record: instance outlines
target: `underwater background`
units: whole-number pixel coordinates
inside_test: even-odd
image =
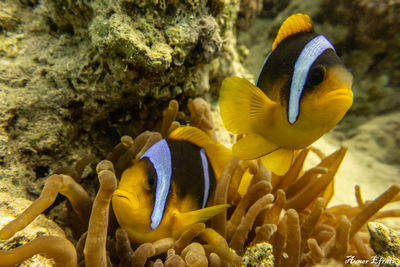
[[[400,17],[400,2],[395,0],[316,0],[310,1],[280,0],[152,0],[146,1],[124,0],[76,0],[0,0],[0,223],[1,227],[23,211],[31,202],[39,197],[47,177],[60,167],[73,165],[88,153],[95,156],[93,163],[82,172],[81,184],[94,199],[99,186],[94,166],[111,151],[123,135],[135,137],[145,130],[151,130],[160,126],[162,115],[170,100],[175,99],[181,104],[177,119],[183,124],[190,120],[187,102],[189,98],[204,97],[211,106],[218,140],[230,146],[234,139],[223,127],[219,117],[217,103],[218,91],[223,79],[229,76],[239,76],[254,81],[271,47],[272,42],[282,21],[292,14],[300,12],[308,14],[312,19],[315,30],[328,37],[346,66],[354,76],[353,88],[354,98],[353,106],[336,128],[314,144],[327,155],[338,149],[342,145],[349,148],[335,179],[335,193],[329,205],[343,204],[356,205],[354,184],[360,185],[364,199],[374,199],[393,184],[400,182]],[[71,208],[64,196],[59,195],[53,205],[44,212],[48,220],[41,216],[20,235],[9,242],[0,241],[4,249],[10,249],[43,235],[60,235],[72,238],[74,230]],[[319,157],[310,155],[306,166],[316,166]],[[33,263],[40,258],[36,255],[34,260],[26,261],[27,266],[43,266],[44,262]],[[389,226],[398,230],[398,219],[384,221]]]

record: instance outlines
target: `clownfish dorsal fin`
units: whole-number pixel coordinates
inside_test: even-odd
[[[213,168],[216,177],[218,180],[223,170],[232,158],[232,151],[224,146],[215,142],[206,133],[199,129],[195,127],[189,126],[182,126],[184,127],[179,127],[170,133],[168,137],[169,139],[182,140],[190,142],[198,146],[199,147],[204,148]]]
[[[169,139],[182,140],[190,142],[200,147],[204,148],[211,144],[215,143],[206,133],[199,129],[195,127],[191,126],[181,126],[183,127],[179,127],[170,133],[168,137]]]
[[[286,38],[292,35],[302,32],[314,32],[310,17],[305,14],[299,13],[297,14],[292,15],[285,20],[281,26],[275,39],[272,45],[272,50],[274,50],[276,46]]]

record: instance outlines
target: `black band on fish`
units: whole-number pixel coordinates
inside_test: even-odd
[[[259,73],[257,77],[255,85],[258,86],[259,86],[259,82],[263,72],[261,71],[265,68],[264,67],[267,63],[268,59],[272,52],[270,52],[266,57]]]
[[[145,152],[141,158],[148,158],[153,165],[157,175],[157,180],[155,196],[155,201],[153,210],[151,216],[151,222],[150,227],[153,231],[160,225],[165,207],[167,198],[169,191],[171,180],[172,169],[171,168],[171,156],[169,147],[165,139],[162,139],[151,147]]]
[[[288,119],[289,123],[294,124],[299,116],[300,110],[300,100],[308,75],[310,68],[315,61],[325,50],[330,48],[334,50],[332,45],[323,35],[319,35],[310,41],[306,45],[301,52],[295,64],[294,69],[289,95],[288,112]]]

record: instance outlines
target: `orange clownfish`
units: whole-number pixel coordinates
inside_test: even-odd
[[[133,161],[131,166],[123,172],[117,189],[114,193],[112,199],[113,210],[121,227],[126,230],[131,241],[137,243],[152,242],[165,237],[172,237],[176,238],[189,226],[198,222],[203,222],[223,211],[229,206],[225,204],[212,206],[208,206],[213,195],[216,183],[225,167],[232,158],[231,150],[214,142],[208,135],[196,128],[187,126],[178,128],[169,135],[167,139],[163,139],[153,145],[138,159]]]
[[[335,126],[343,117],[352,104],[353,98],[352,89],[352,75],[345,67],[337,55],[333,46],[324,36],[314,32],[310,17],[304,14],[295,14],[286,19],[280,28],[277,36],[272,46],[272,52],[268,55],[260,72],[255,86],[244,78],[230,77],[224,80],[220,89],[219,104],[222,119],[226,128],[233,133],[244,135],[241,139],[232,146],[233,155],[241,159],[252,159],[261,158],[264,165],[277,175],[282,175],[287,172],[292,162],[295,150],[304,148],[310,145]]]

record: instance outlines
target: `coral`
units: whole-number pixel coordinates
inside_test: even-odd
[[[9,6],[2,2],[0,4],[0,32],[5,31],[14,30],[20,22],[17,15],[17,8],[13,5]]]
[[[251,247],[246,248],[246,251],[243,257],[243,265],[247,267],[252,266],[258,266],[273,267],[274,265],[272,250],[273,250],[271,244],[263,242],[264,243],[259,243]]]
[[[288,173],[283,176],[272,175],[258,160],[243,161],[233,158],[225,168],[218,182],[212,204],[228,203],[232,205],[228,211],[212,218],[209,224],[199,223],[191,226],[183,232],[178,239],[164,238],[151,243],[137,244],[130,244],[127,233],[116,225],[112,215],[110,218],[110,198],[121,174],[129,165],[132,160],[139,157],[153,144],[163,137],[159,132],[146,131],[136,137],[123,136],[120,142],[106,158],[97,165],[96,171],[100,182],[100,188],[94,201],[86,233],[82,234],[76,244],[76,261],[74,251],[65,258],[55,258],[62,261],[68,260],[87,266],[102,266],[120,264],[120,266],[144,266],[148,264],[159,266],[223,266],[229,263],[238,266],[243,264],[243,257],[246,265],[259,264],[270,264],[273,256],[275,266],[309,266],[313,264],[324,264],[333,258],[339,262],[344,262],[346,256],[351,255],[358,259],[369,259],[375,254],[369,246],[367,230],[365,224],[374,219],[393,216],[398,217],[400,212],[396,210],[379,211],[382,207],[391,202],[399,200],[400,185],[394,185],[373,201],[364,201],[359,187],[355,187],[358,206],[354,207],[345,204],[331,207],[327,206],[333,194],[334,177],[346,153],[346,148],[341,148],[328,156],[314,148],[307,148],[299,151]],[[51,190],[53,182],[61,177],[70,177],[69,181],[78,184],[86,159],[72,168],[61,168],[65,174],[54,174],[50,176],[43,192],[50,191],[54,194],[62,190],[55,188]],[[213,137],[208,107],[201,100],[190,101],[192,121],[200,123]],[[28,224],[38,213],[37,205],[44,200],[40,199],[13,222],[3,228],[0,233],[8,232],[7,237],[22,227],[11,227],[21,221]],[[160,131],[165,134],[178,125],[174,121],[179,112],[177,102],[172,101],[166,110]],[[41,238],[16,249],[5,252],[16,260],[16,251],[25,250],[32,254],[38,250]],[[320,163],[308,170],[303,170],[304,162],[311,151],[322,159]],[[31,214],[34,210],[36,215],[27,217],[23,214]],[[48,257],[56,257],[53,253]],[[78,200],[83,203],[87,200]],[[75,176],[75,181],[70,175]]]
[[[261,0],[243,0],[241,1],[240,2],[240,9],[238,15],[238,26],[240,30],[247,30],[251,27],[258,16],[261,12],[263,8],[263,1]]]
[[[260,16],[264,18],[266,17],[269,18],[273,18],[279,15],[279,13],[287,7],[290,1],[291,0],[285,0],[281,1],[277,0],[264,0],[263,3],[263,8],[261,12]]]
[[[32,198],[39,196],[45,178],[58,166],[67,166],[78,160],[83,153],[90,151],[100,160],[111,150],[115,141],[122,135],[136,136],[146,129],[153,129],[162,117],[162,111],[172,98],[183,104],[191,97],[208,94],[214,96],[222,79],[229,75],[248,75],[239,60],[236,48],[235,28],[239,1],[188,1],[138,1],[120,0],[116,1],[24,0],[19,1],[5,0],[0,2],[0,88],[0,156],[2,167],[0,173],[10,183],[2,190]]]
[[[210,111],[207,103],[204,99],[200,98],[197,98],[193,100],[190,99],[188,103],[188,108],[190,112],[191,116],[191,118],[190,125],[198,128],[202,130],[206,133],[215,141],[217,141],[216,132],[215,134],[214,127],[211,111]]]
[[[391,229],[387,227],[383,224],[376,222],[369,222],[368,225],[368,229],[370,236],[370,244],[372,248],[376,254],[376,258],[372,260],[378,265],[384,264],[384,266],[396,266],[400,265],[400,233]]]
[[[53,23],[53,27],[56,27],[56,31],[68,32],[72,34],[76,33],[80,31],[85,31],[85,27],[90,21],[95,11],[90,5],[90,1],[80,0],[76,1],[64,0],[59,0],[55,1],[49,0],[45,0],[44,3],[48,8],[50,12],[49,15]]]

